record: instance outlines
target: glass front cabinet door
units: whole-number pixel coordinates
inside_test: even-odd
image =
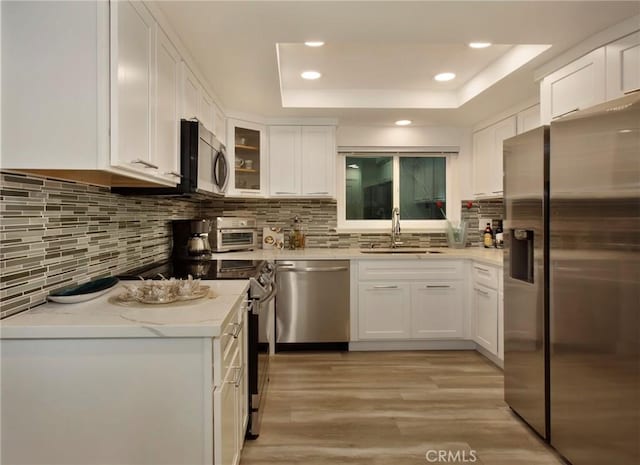
[[[248,196],[264,196],[267,190],[267,181],[266,176],[268,172],[266,153],[265,126],[253,123],[230,119],[228,123],[228,135],[227,140],[229,159],[232,169],[233,176],[231,176],[230,195],[243,197]]]

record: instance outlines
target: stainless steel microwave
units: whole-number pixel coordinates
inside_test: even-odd
[[[125,187],[113,187],[111,192],[127,195],[169,195],[192,194],[198,193],[208,195],[221,196],[225,194],[227,188],[230,171],[225,147],[212,132],[207,129],[197,120],[184,120],[180,121],[180,183],[175,187],[143,187],[139,188]]]

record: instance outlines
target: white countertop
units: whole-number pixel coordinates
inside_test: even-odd
[[[226,259],[250,259],[255,260],[259,259],[276,260],[356,260],[402,260],[411,259],[430,260],[453,259],[468,259],[494,266],[503,267],[503,251],[499,249],[488,249],[476,247],[470,248],[456,249],[446,248],[430,248],[430,250],[441,252],[436,254],[422,253],[361,253],[367,249],[351,248],[311,248],[292,250],[287,249],[277,250],[270,250],[260,249],[252,251],[229,252],[213,254],[213,258]]]
[[[0,339],[91,338],[190,337],[215,337],[220,335],[222,326],[230,312],[240,300],[245,299],[249,284],[249,280],[201,281],[210,288],[210,296],[201,299],[157,306],[153,305],[132,304],[127,307],[114,303],[114,298],[123,292],[123,282],[119,283],[107,293],[95,299],[86,302],[71,304],[62,304],[50,302],[0,321]]]

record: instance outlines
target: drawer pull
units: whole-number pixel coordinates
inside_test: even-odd
[[[137,159],[132,161],[132,163],[136,164],[140,164],[146,167],[147,168],[157,169],[160,167],[159,166],[146,161],[141,159]]]
[[[373,289],[396,289],[399,287],[396,285],[376,285],[378,286],[374,286]]]
[[[477,267],[479,266],[474,266],[475,269],[481,272],[488,273],[490,272],[490,270],[485,268]]]
[[[163,173],[166,175],[169,175],[180,178],[182,178],[184,177],[180,174],[174,171],[170,171],[170,172]]]
[[[449,285],[428,285],[427,284],[426,289],[438,289],[451,288],[451,286]]]
[[[482,295],[487,296],[489,296],[489,292],[487,291],[482,290],[478,288],[475,288],[473,289]]]

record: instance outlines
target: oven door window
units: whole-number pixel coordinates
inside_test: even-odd
[[[221,241],[221,245],[225,247],[229,246],[246,245],[252,245],[254,242],[254,231],[238,230],[222,230],[220,233]]]

